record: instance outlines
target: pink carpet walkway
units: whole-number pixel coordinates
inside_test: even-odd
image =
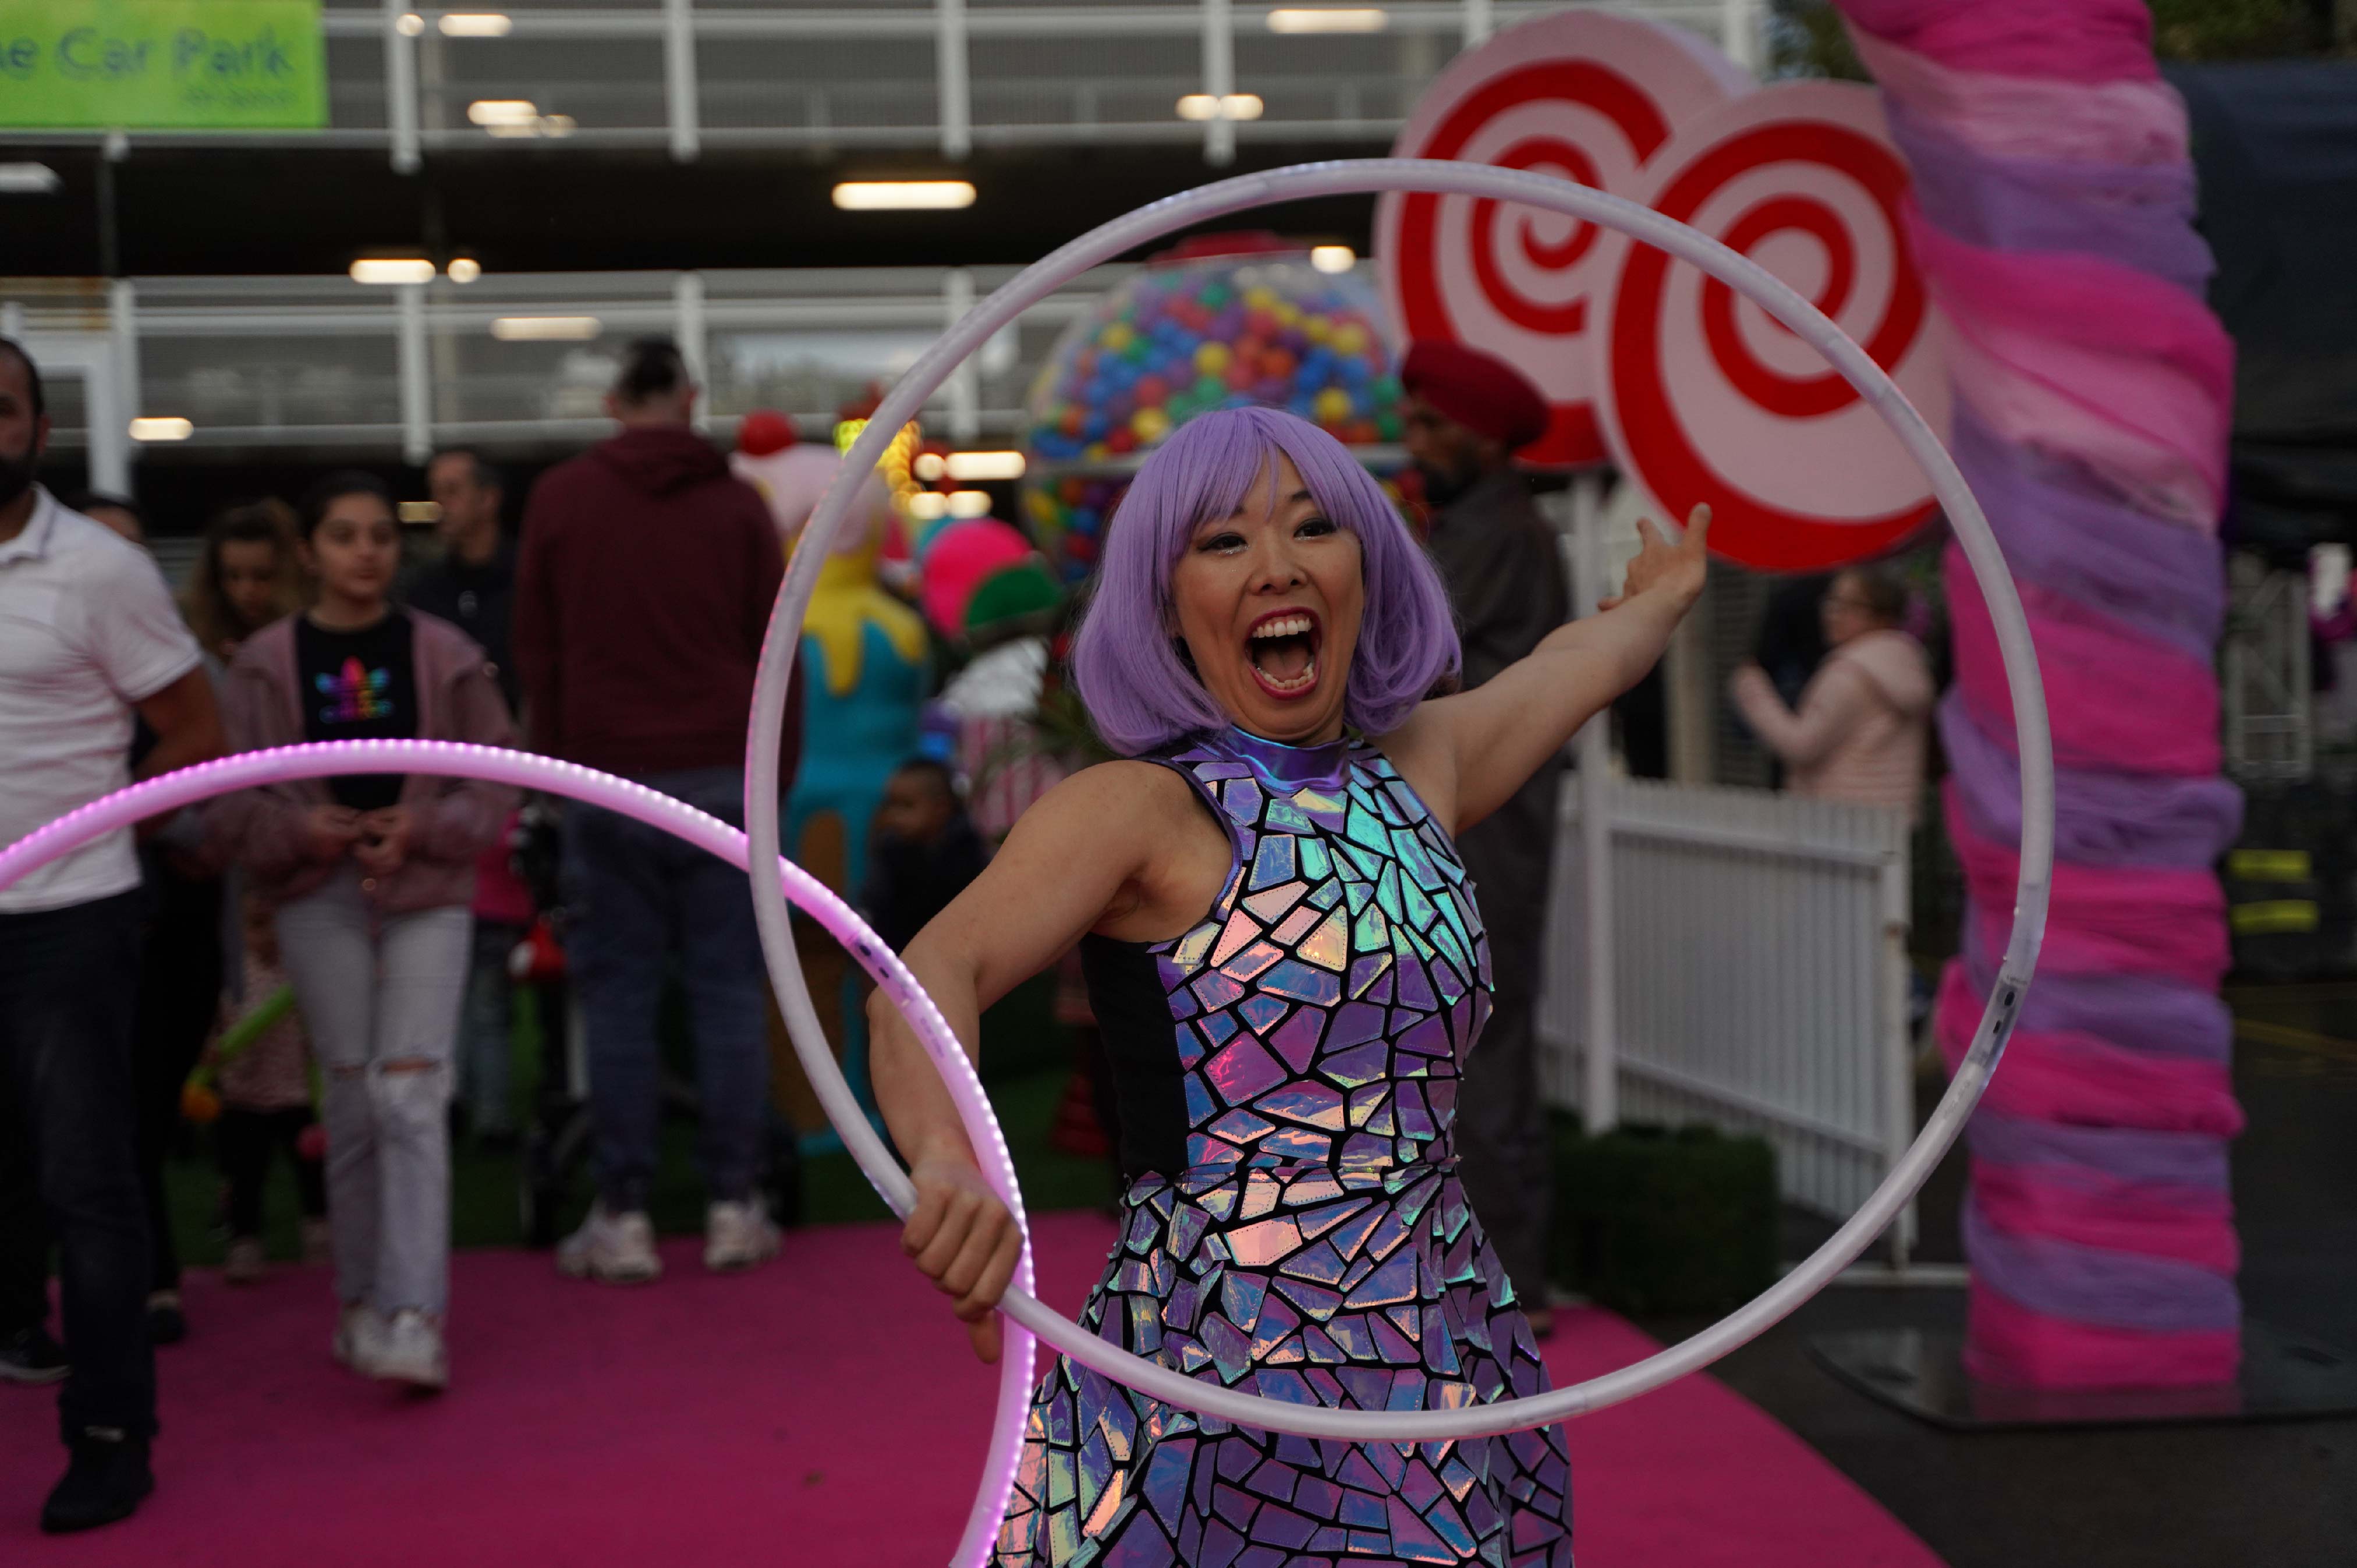
[[[324,1273],[286,1268],[261,1285],[234,1291],[206,1272],[186,1282],[191,1339],[159,1353],[163,1396],[158,1493],[133,1522],[78,1538],[43,1539],[34,1528],[41,1497],[60,1468],[52,1391],[0,1385],[0,1561],[17,1568],[415,1568],[527,1563],[539,1568],[635,1568],[639,1563],[935,1566],[949,1553],[976,1484],[994,1385],[938,1301],[902,1264],[888,1230],[862,1225],[796,1232],[781,1262],[747,1277],[711,1278],[685,1243],[665,1247],[669,1275],[651,1289],[599,1289],[560,1279],[545,1254],[471,1251],[456,1258],[452,1392],[438,1400],[413,1400],[358,1380],[328,1360],[329,1299]],[[1699,1377],[1571,1426],[1581,1568],[1672,1563],[1681,1568],[1931,1568],[1938,1561],[1922,1543],[1799,1439],[1715,1381]],[[1036,1228],[1043,1294],[1069,1311],[1084,1297],[1113,1240],[1110,1223],[1092,1214],[1051,1214]],[[1640,1358],[1653,1343],[1610,1313],[1566,1313],[1547,1358],[1558,1380],[1592,1375]]]

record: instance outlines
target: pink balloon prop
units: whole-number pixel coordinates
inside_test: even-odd
[[[923,584],[920,596],[925,616],[944,638],[963,639],[965,610],[974,592],[992,574],[1032,556],[1034,548],[1022,533],[1006,523],[992,518],[976,518],[952,523],[936,533],[922,551],[920,560]]]
[[[645,787],[570,763],[510,749],[438,741],[388,740],[317,743],[239,754],[135,784],[72,811],[0,851],[0,889],[81,846],[145,819],[239,789],[304,779],[358,773],[415,773],[483,779],[554,793],[617,812],[667,832],[743,869],[750,865],[746,835],[725,822]],[[840,898],[800,867],[780,858],[777,869],[785,896],[834,935],[900,1009],[941,1071],[988,1180],[1026,1237],[1016,1282],[1027,1294],[1034,1287],[1028,1227],[1012,1159],[974,1068],[949,1026],[894,952]],[[984,1484],[965,1529],[966,1543],[987,1542],[996,1532],[1020,1453],[1020,1423],[996,1424]],[[1032,1365],[1030,1336],[1014,1332],[1001,1359],[1000,1400],[1028,1408]],[[906,1214],[906,1202],[879,1185],[877,1191],[896,1212]]]

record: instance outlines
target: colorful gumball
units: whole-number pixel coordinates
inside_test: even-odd
[[[1304,253],[1242,239],[1232,252],[1205,251],[1202,241],[1139,269],[1065,334],[1030,392],[1023,437],[1030,458],[1019,515],[1063,578],[1076,582],[1090,571],[1138,454],[1157,446],[1178,424],[1209,410],[1251,402],[1290,410],[1359,446],[1378,444],[1387,417],[1395,441],[1397,389],[1390,348],[1370,324],[1381,320],[1375,291],[1360,274],[1318,274]]]

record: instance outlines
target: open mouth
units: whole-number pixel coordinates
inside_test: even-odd
[[[1247,636],[1247,656],[1258,682],[1272,695],[1283,699],[1297,698],[1313,691],[1318,683],[1321,628],[1317,616],[1304,609],[1273,611],[1254,623]]]

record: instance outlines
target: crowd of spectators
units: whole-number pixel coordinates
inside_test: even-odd
[[[514,871],[518,792],[475,779],[361,771],[250,788],[100,839],[0,890],[0,1380],[57,1384],[68,1468],[44,1505],[44,1530],[75,1531],[128,1517],[155,1486],[156,1348],[188,1337],[164,1172],[184,1119],[212,1121],[231,1283],[267,1273],[261,1195],[274,1156],[295,1165],[305,1257],[334,1265],[330,1353],[359,1375],[429,1392],[446,1387],[453,1123],[490,1148],[514,1146],[511,958],[541,912]],[[228,754],[308,742],[426,739],[530,748],[614,773],[741,823],[743,751],[755,665],[784,562],[766,505],[691,424],[698,391],[673,344],[632,344],[608,402],[618,433],[540,478],[511,532],[501,474],[477,451],[437,453],[425,478],[438,514],[432,546],[405,541],[395,492],[371,472],[330,473],[296,500],[253,498],[215,515],[178,599],[145,544],[148,521],[124,497],[53,495],[36,480],[50,432],[39,367],[19,345],[0,338],[0,844],[133,782]],[[707,1268],[742,1270],[776,1256],[780,1235],[761,1197],[770,1109],[763,972],[742,874],[623,818],[576,805],[561,811],[566,955],[585,1025],[596,1201],[556,1260],[565,1272],[614,1283],[652,1281],[662,1269],[646,1208],[657,1163],[658,1016],[666,985],[679,985],[695,1047]]]

